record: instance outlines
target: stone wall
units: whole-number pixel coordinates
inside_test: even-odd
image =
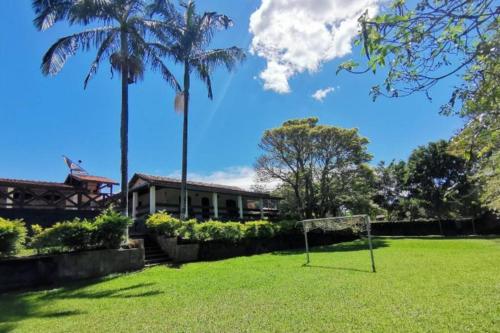
[[[54,286],[65,282],[83,279],[101,277],[110,274],[138,270],[144,267],[144,248],[135,248],[133,249],[107,250],[98,250],[50,255],[8,259],[0,260],[0,291],[31,288],[45,286]]]

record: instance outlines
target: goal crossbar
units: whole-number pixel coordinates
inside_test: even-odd
[[[314,219],[310,219],[299,221],[302,226],[304,233],[306,256],[306,264],[310,264],[310,258],[308,240],[308,232],[312,230],[320,229],[324,231],[334,231],[351,229],[352,231],[360,234],[366,232],[368,247],[370,254],[372,272],[376,272],[373,250],[371,231],[371,221],[369,215],[353,215],[355,216],[334,217]]]

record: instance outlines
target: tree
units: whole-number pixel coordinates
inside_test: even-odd
[[[387,75],[383,83],[373,86],[370,93],[374,99],[381,95],[391,97],[400,97],[422,92],[431,100],[430,89],[448,77],[460,76],[462,80],[450,93],[450,101],[441,107],[441,112],[446,115],[457,114],[467,120],[466,124],[450,145],[450,152],[467,160],[471,171],[476,173],[477,181],[482,184],[482,192],[490,194],[482,196],[484,204],[491,209],[500,210],[498,206],[492,204],[491,196],[496,190],[489,185],[500,182],[500,173],[491,168],[492,164],[490,157],[497,156],[500,146],[499,108],[500,90],[498,83],[500,76],[500,44],[499,21],[500,7],[495,0],[421,0],[415,1],[393,0],[379,16],[372,17],[366,12],[359,20],[361,28],[359,37],[356,43],[363,46],[362,51],[368,60],[366,68],[360,70],[360,65],[352,60],[347,61],[339,66],[339,71],[344,70],[354,73],[374,72],[380,68],[386,68]]]
[[[177,63],[182,65],[184,70],[182,97],[183,97],[183,137],[182,160],[182,172],[180,214],[182,218],[187,218],[187,167],[188,121],[191,73],[194,71],[207,87],[209,99],[213,99],[211,74],[217,66],[224,65],[228,70],[232,70],[236,64],[246,58],[243,50],[235,46],[223,49],[207,49],[216,31],[229,28],[234,23],[228,16],[213,12],[207,12],[202,15],[196,13],[195,2],[191,0],[187,3],[181,3],[185,13],[177,12],[168,0],[156,0],[150,8],[151,15],[158,15],[163,22],[162,30],[157,36],[161,39],[160,43],[155,44],[155,48],[165,56],[169,56]]]
[[[343,211],[361,207],[361,199],[363,194],[370,193],[365,189],[372,182],[368,180],[374,173],[364,164],[371,159],[371,155],[366,152],[367,139],[360,136],[356,129],[344,129],[332,126],[318,125],[318,118],[306,118],[286,121],[281,127],[265,131],[259,146],[263,150],[263,154],[257,159],[255,167],[261,181],[277,180],[282,183],[278,190],[285,199],[284,203],[291,209],[290,215],[308,218],[330,215],[340,215]]]
[[[408,196],[408,193],[406,185],[408,171],[406,163],[402,161],[397,162],[393,160],[387,166],[384,161],[383,161],[378,164],[375,170],[376,176],[376,186],[377,190],[373,200],[382,208],[386,210],[387,214],[387,219],[390,221],[406,218],[403,207],[403,203]]]
[[[179,86],[175,78],[163,63],[153,47],[143,39],[146,33],[162,25],[144,17],[145,3],[141,0],[33,0],[33,6],[36,16],[34,23],[38,30],[47,30],[59,21],[66,21],[71,25],[93,26],[92,28],[61,38],[49,48],[43,57],[42,70],[43,75],[55,75],[60,72],[69,57],[75,54],[77,50],[87,51],[93,47],[97,48],[97,54],[84,81],[84,89],[92,77],[97,73],[99,66],[103,59],[109,59],[112,70],[118,71],[121,75],[121,115],[120,130],[121,152],[121,208],[127,214],[128,208],[128,86],[143,77],[146,63],[154,69],[160,71],[163,77],[177,90]]]
[[[449,154],[448,149],[448,142],[441,140],[415,149],[411,155],[408,162],[408,178],[407,185],[410,192],[411,198],[420,200],[426,210],[428,217],[440,219],[454,217],[466,214],[474,204],[474,200],[476,193],[475,189],[468,176],[466,161],[463,159]]]
[[[383,85],[375,85],[370,92],[374,98],[383,95],[390,97],[403,97],[420,91],[428,94],[429,89],[445,78],[458,74],[463,74],[479,66],[485,56],[498,56],[499,50],[491,47],[491,41],[495,38],[498,27],[498,17],[500,9],[494,0],[419,0],[415,2],[408,2],[404,0],[393,0],[383,13],[373,18],[367,12],[360,18],[361,32],[356,43],[363,46],[363,52],[369,61],[366,69],[359,71],[359,65],[351,60],[341,64],[339,70],[346,70],[356,73],[375,72],[378,68],[387,67],[387,75]]]

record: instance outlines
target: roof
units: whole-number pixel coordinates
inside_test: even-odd
[[[118,185],[118,182],[115,181],[109,178],[99,176],[87,175],[73,174],[68,175],[68,178],[71,177],[77,180],[82,181],[99,182],[97,183],[111,184]]]
[[[23,185],[33,187],[48,187],[55,188],[55,187],[59,188],[72,189],[73,187],[69,185],[62,183],[56,182],[40,181],[34,180],[14,179],[0,178],[0,185],[4,185],[23,186]]]
[[[239,187],[194,181],[187,181],[188,189],[200,190],[204,190],[214,192],[236,194],[243,194],[260,197],[271,198],[271,196],[269,193],[253,191],[249,191]],[[182,180],[173,178],[153,175],[149,175],[140,173],[136,173],[132,178],[129,183],[129,187],[139,178],[143,180],[152,185],[155,185],[169,187],[180,187],[181,181]],[[130,187],[129,192],[140,187],[141,186]]]

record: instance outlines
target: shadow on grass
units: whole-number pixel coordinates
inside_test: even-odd
[[[372,271],[368,270],[369,269],[365,270],[353,268],[340,267],[330,266],[326,266],[309,264],[305,264],[301,266],[307,268],[313,268],[335,270],[351,271],[356,272],[368,273],[372,273]]]
[[[330,245],[314,247],[309,248],[309,253],[328,252],[343,252],[364,251],[368,251],[369,249],[367,240],[363,239],[350,242],[334,244]],[[301,249],[297,249],[282,251],[278,251],[271,253],[274,255],[295,255],[305,253],[305,249],[303,248]],[[382,238],[373,238],[372,243],[373,249],[383,248],[389,246],[388,242]]]
[[[57,300],[74,299],[124,299],[155,296],[164,292],[152,288],[156,283],[142,283],[120,288],[109,289],[94,291],[85,289],[88,287],[112,280],[117,277],[105,278],[82,281],[68,284],[60,288],[48,291],[40,296],[30,293],[12,293],[2,294],[0,300],[0,333],[7,333],[15,330],[21,321],[28,318],[59,319],[86,314],[86,312],[79,309],[69,309],[50,312],[44,311],[45,306],[49,303]]]

